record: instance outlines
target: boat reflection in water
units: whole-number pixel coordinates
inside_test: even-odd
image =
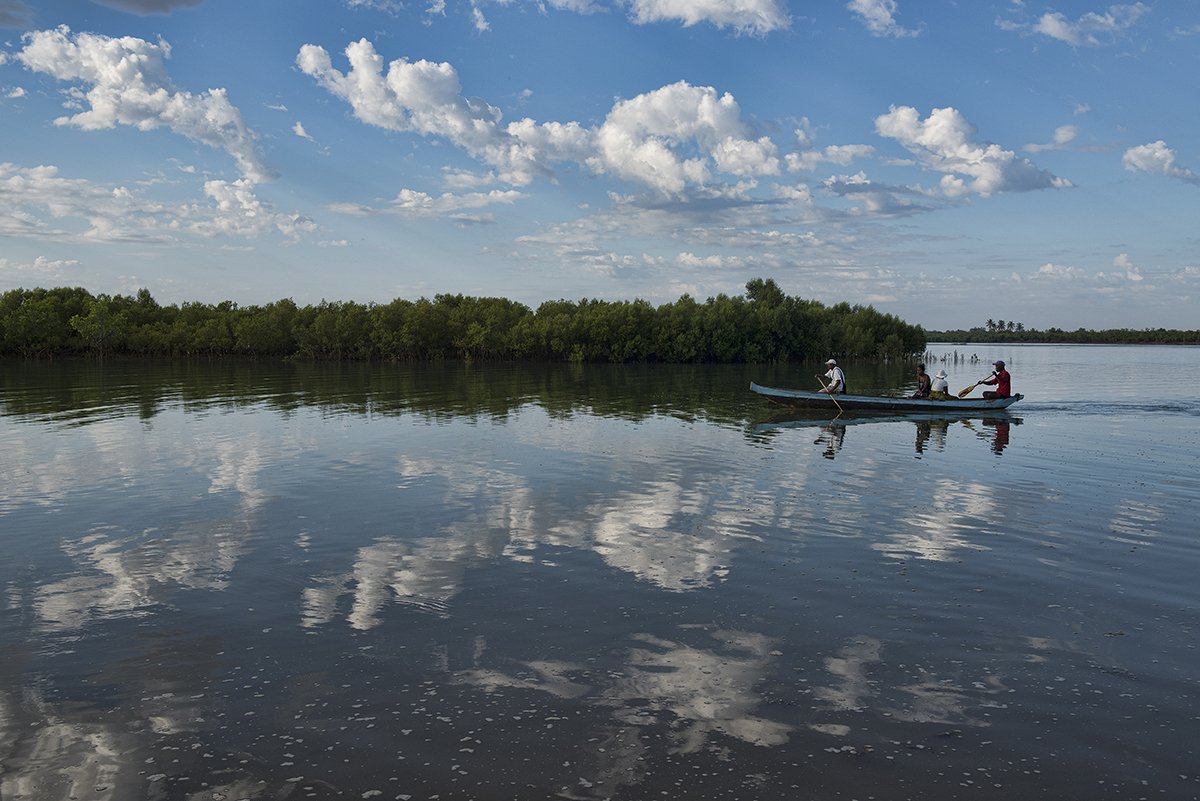
[[[953,426],[960,426],[974,433],[976,438],[987,442],[993,453],[1001,455],[1010,442],[1011,427],[1022,424],[1023,418],[1003,413],[981,417],[969,414],[877,414],[840,415],[831,420],[824,412],[790,410],[774,414],[766,420],[751,426],[750,433],[754,438],[769,438],[780,430],[811,428],[819,429],[813,443],[822,446],[824,458],[833,459],[842,448],[848,428],[881,423],[912,422],[916,428],[915,451],[917,459],[929,454],[946,450],[947,435]]]
[[[950,424],[950,420],[922,420],[917,422],[916,451],[919,457],[923,453],[931,437],[933,437],[936,450],[943,450],[945,446],[945,437]]]
[[[995,431],[992,442],[992,449],[995,454],[1000,455],[1009,443],[1010,421],[1006,420],[990,420],[984,419],[984,425],[992,424]]]
[[[833,459],[837,451],[841,449],[846,429],[846,425],[835,421],[822,429],[821,433],[814,442],[817,444],[826,444],[826,448],[823,454],[824,458]]]

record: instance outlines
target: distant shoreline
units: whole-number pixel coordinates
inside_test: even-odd
[[[1069,332],[1054,330],[1045,332],[1035,331],[1018,332],[956,331],[926,331],[928,344],[951,344],[955,345],[984,344],[1107,345],[1200,345],[1200,330],[1169,330],[1163,329],[1138,331],[1126,329],[1113,329],[1102,331],[1082,331]]]

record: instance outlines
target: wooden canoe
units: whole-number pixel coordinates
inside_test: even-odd
[[[987,412],[1005,409],[1023,398],[1019,393],[1007,398],[990,399],[978,398],[956,398],[952,396],[946,400],[916,399],[897,397],[869,396],[846,394],[836,396],[836,404],[828,393],[765,387],[751,381],[750,390],[763,396],[772,403],[785,407],[844,410],[907,412]]]

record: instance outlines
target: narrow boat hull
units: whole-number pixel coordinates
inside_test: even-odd
[[[820,392],[764,387],[751,382],[750,389],[777,405],[794,408],[833,409],[871,411],[910,412],[985,412],[1003,410],[1022,399],[1024,395],[1016,394],[1006,398],[988,399],[978,398],[934,400],[853,395],[849,394],[833,396]]]

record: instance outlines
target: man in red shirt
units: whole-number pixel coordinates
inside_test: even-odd
[[[1004,361],[996,361],[994,364],[995,370],[992,377],[980,383],[990,385],[996,385],[997,389],[994,391],[984,391],[982,396],[986,399],[1008,398],[1011,394],[1011,379],[1010,374],[1006,371]]]

